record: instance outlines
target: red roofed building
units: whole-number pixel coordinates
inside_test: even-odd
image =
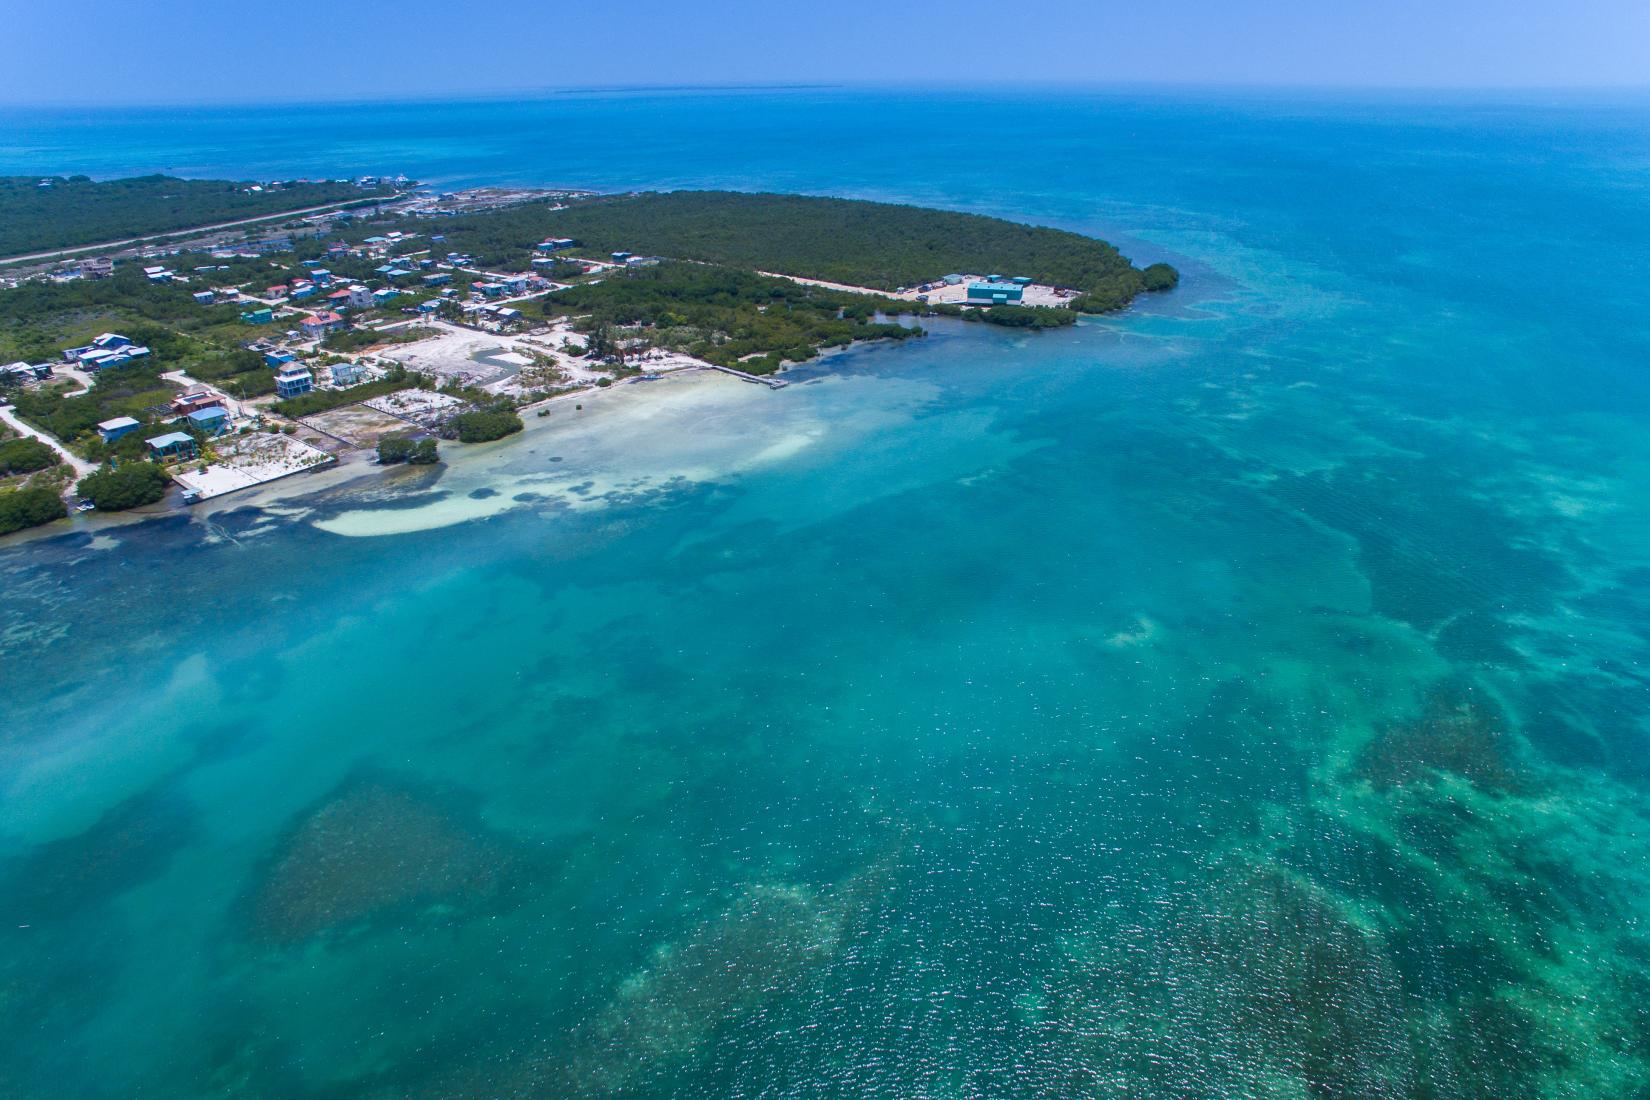
[[[185,415],[206,408],[223,407],[224,401],[220,395],[203,390],[196,390],[179,395],[170,402],[170,406],[174,413]]]
[[[320,336],[344,327],[344,319],[337,314],[330,312],[322,312],[302,321],[300,326],[307,336]]]

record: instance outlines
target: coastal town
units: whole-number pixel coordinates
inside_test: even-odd
[[[591,192],[490,188],[435,193],[400,177],[365,176],[349,182],[366,198],[240,224],[25,256],[0,266],[0,306],[31,293],[44,304],[35,314],[0,314],[35,336],[28,355],[0,368],[0,534],[78,512],[171,511],[325,467],[439,463],[442,443],[481,444],[521,430],[523,412],[549,416],[553,402],[598,389],[643,383],[671,372],[714,370],[775,388],[786,385],[780,374],[829,346],[922,333],[900,317],[948,315],[1040,328],[1072,323],[1084,289],[1000,272],[950,272],[896,286],[865,286],[774,269],[722,273],[702,261],[553,234],[522,236],[511,214],[526,210],[542,220],[598,199]],[[729,297],[736,309],[707,321],[696,305]],[[37,333],[45,326],[70,338],[49,349]],[[266,194],[296,184],[246,184]]]

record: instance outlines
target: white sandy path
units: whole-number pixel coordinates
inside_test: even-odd
[[[914,302],[922,295],[931,304],[968,305],[968,286],[971,282],[984,281],[985,275],[965,275],[962,283],[953,285],[940,282],[926,292],[913,287],[901,292],[888,291],[772,272],[757,273],[798,283],[846,292],[887,297]],[[1069,298],[1059,293],[1054,287],[1040,284],[1024,286],[1022,305],[1064,309],[1068,304]]]
[[[97,467],[74,455],[54,438],[28,425],[16,416],[14,406],[0,406],[0,420],[24,435],[38,440],[49,446],[60,455],[62,459],[76,470],[78,476],[83,477],[94,472]]]

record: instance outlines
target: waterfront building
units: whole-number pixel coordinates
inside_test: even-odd
[[[199,452],[193,437],[183,432],[174,432],[145,440],[152,456],[159,459],[185,459],[193,457]]]
[[[1006,304],[1020,302],[1023,298],[1023,288],[1013,283],[995,282],[975,283],[969,285],[967,292],[967,300],[969,304],[981,304],[985,305]]]

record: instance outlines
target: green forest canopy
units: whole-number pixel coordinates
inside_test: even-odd
[[[547,236],[573,237],[589,252],[628,251],[778,273],[886,290],[917,285],[954,273],[1024,275],[1043,283],[1073,287],[1086,292],[1078,307],[1098,311],[1122,307],[1147,288],[1147,277],[1109,243],[1068,231],[1031,226],[985,216],[857,200],[788,195],[703,191],[677,191],[601,198],[558,210],[537,203],[453,220],[446,232],[449,243],[487,257],[521,260],[530,246]],[[1163,285],[1172,269],[1154,264],[1154,284]]]
[[[647,343],[682,351],[713,363],[761,374],[776,370],[784,360],[805,361],[827,347],[839,347],[861,339],[901,339],[922,335],[922,329],[878,321],[878,315],[916,312],[920,307],[915,303],[812,286],[732,268],[681,262],[669,262],[558,290],[537,304],[548,317],[563,314],[585,317],[594,350],[610,342],[609,327],[641,326],[650,330]]]
[[[108,181],[94,181],[86,177],[53,178],[51,187],[39,187],[42,177],[0,177],[0,257],[139,237],[355,199],[368,199],[391,189],[364,189],[351,184],[328,181],[287,183],[276,189],[249,192],[246,181],[187,180],[155,175]]]

